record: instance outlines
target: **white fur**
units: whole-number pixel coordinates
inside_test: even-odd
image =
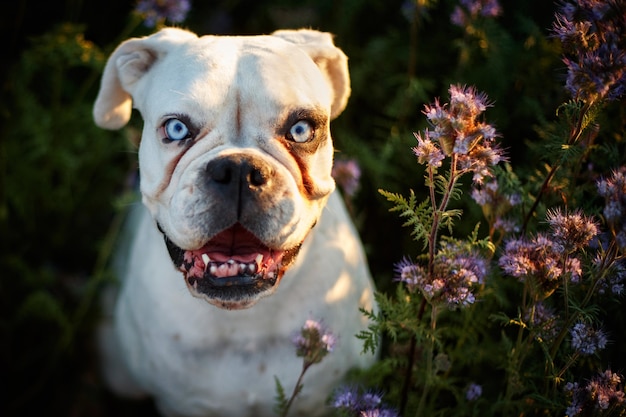
[[[333,45],[330,35],[312,31],[283,31],[265,37],[201,37],[178,29],[166,29],[152,36],[123,42],[109,59],[94,110],[95,121],[102,127],[116,129],[128,122],[132,103],[141,113],[145,124],[139,152],[143,205],[133,209],[114,263],[122,285],[108,290],[105,297],[106,316],[99,332],[105,377],[114,391],[127,396],[152,395],[163,414],[174,416],[273,416],[276,376],[290,393],[303,366],[290,340],[308,318],[322,319],[340,338],[337,348],[320,363],[311,367],[291,415],[326,415],[325,400],[350,368],[369,366],[375,358],[361,354],[362,344],[354,335],[368,326],[358,307],[371,309],[373,289],[361,243],[330,177],[332,141],[323,141],[316,151],[298,155],[314,185],[307,196],[302,194],[302,167],[296,164],[291,151],[274,138],[277,124],[294,108],[320,108],[331,120],[344,109],[350,91],[345,55]],[[287,248],[305,240],[295,264],[288,270],[273,295],[242,306],[248,309],[223,310],[192,296],[180,272],[174,268],[155,219],[178,246],[190,249],[202,247],[205,237],[196,225],[217,221],[211,202],[196,193],[203,167],[213,159],[236,152],[263,159],[275,175],[276,191],[275,211],[255,234],[273,246]],[[179,146],[163,143],[157,131],[165,118],[183,113],[201,126],[201,137],[183,155]]]

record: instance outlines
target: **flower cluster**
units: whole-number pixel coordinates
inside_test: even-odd
[[[450,18],[451,22],[455,25],[461,27],[465,27],[479,16],[489,18],[493,18],[502,14],[502,9],[498,1],[499,0],[461,0],[459,5],[456,6]]]
[[[474,251],[468,251],[459,244],[448,243],[442,247],[435,260],[433,273],[429,274],[425,268],[412,262],[406,258],[395,265],[396,274],[396,280],[406,283],[410,291],[417,289],[432,303],[443,303],[452,308],[459,306],[464,306],[474,303],[475,297],[472,291],[473,287],[483,283],[488,271],[488,263],[481,255]]]
[[[441,166],[441,162],[445,156],[456,154],[458,158],[458,165],[461,173],[474,172],[474,183],[482,183],[485,177],[491,177],[490,167],[495,165],[504,160],[502,150],[495,144],[496,132],[492,126],[479,120],[480,115],[484,112],[489,105],[485,94],[476,92],[475,88],[456,85],[451,85],[449,89],[450,103],[442,105],[437,99],[432,105],[426,105],[424,113],[434,129],[427,129],[423,134],[415,133],[418,145],[412,149],[421,164],[427,163],[434,168]]]
[[[336,344],[337,340],[336,336],[320,321],[308,319],[297,334],[292,338],[292,342],[296,348],[296,356],[304,358],[305,367],[320,362],[328,353],[332,352]]]
[[[509,212],[511,208],[520,204],[522,200],[519,193],[509,194],[501,192],[497,179],[493,178],[481,184],[476,184],[472,187],[471,196],[474,201],[482,207],[483,213],[488,220],[493,223],[493,228],[499,230],[504,234],[519,231],[519,224],[513,219],[505,216]]]
[[[386,406],[382,400],[382,394],[374,391],[368,391],[362,392],[357,387],[343,386],[338,389],[334,394],[331,403],[332,407],[340,411],[344,415],[358,417],[399,417],[399,414],[393,409]]]
[[[598,282],[598,293],[600,294],[611,293],[615,295],[620,295],[624,293],[624,282],[626,279],[626,262],[623,260],[618,260],[613,263],[606,274],[602,274]],[[604,263],[604,259],[599,256],[594,261],[594,265],[599,268],[602,268],[602,264]]]
[[[339,159],[340,160],[335,160],[331,174],[337,184],[342,190],[346,196],[353,197],[358,189],[361,175],[361,170],[356,160],[352,159],[343,160]]]
[[[563,249],[564,253],[570,253],[585,248],[589,243],[598,233],[598,226],[593,218],[583,215],[579,210],[573,213],[564,214],[558,209],[547,211],[546,219],[550,227],[552,239],[556,243],[558,247]]]
[[[606,411],[613,407],[624,404],[625,396],[622,386],[622,376],[609,370],[607,370],[595,376],[584,386],[570,382],[565,385],[565,392],[571,396],[571,404],[566,410],[565,414],[569,417],[584,415],[592,415],[596,411]]]
[[[546,234],[541,233],[530,239],[523,238],[511,239],[505,245],[505,250],[498,262],[503,271],[508,275],[524,280],[530,277],[534,278],[545,296],[551,294],[560,283],[559,279],[567,273],[573,283],[579,282],[582,272],[580,261],[575,257],[562,258],[563,247],[549,238]]]
[[[622,0],[575,0],[563,2],[553,26],[553,31],[562,43],[564,55],[563,60],[568,69],[566,87],[574,98],[590,103],[601,99],[616,100],[626,92],[626,36],[626,3]]]
[[[615,239],[621,249],[626,249],[626,167],[622,167],[613,172],[611,176],[600,180],[597,184],[598,192],[600,196],[605,198],[605,205],[603,213],[605,219],[615,234]]]
[[[603,350],[607,343],[607,339],[605,334],[602,330],[594,328],[582,322],[579,322],[574,325],[570,331],[570,334],[572,338],[571,343],[572,347],[579,353],[585,355],[593,355],[599,350]]]
[[[534,305],[534,308],[525,314],[524,318],[529,324],[531,329],[534,333],[536,339],[549,343],[556,339],[560,331],[558,320],[558,316],[555,314],[554,310],[542,302],[539,302]]]
[[[134,11],[138,14],[143,17],[145,26],[150,27],[154,27],[160,24],[167,20],[172,23],[182,23],[186,18],[191,6],[190,0],[139,0]]]

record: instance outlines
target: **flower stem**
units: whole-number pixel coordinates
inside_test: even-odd
[[[303,365],[302,370],[295,385],[292,393],[289,400],[284,408],[281,413],[280,417],[286,417],[293,402],[303,387],[302,382],[305,373],[311,364],[304,362]]]
[[[431,379],[433,378],[433,366],[434,344],[436,324],[438,310],[435,305],[431,304],[431,322],[430,326],[432,334],[429,338],[426,353],[426,365],[424,386],[416,414],[414,416],[419,417],[423,415],[424,409],[428,395],[431,383]]]

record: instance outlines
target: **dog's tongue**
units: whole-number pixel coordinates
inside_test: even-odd
[[[233,260],[237,262],[249,263],[254,262],[259,254],[266,256],[270,256],[270,250],[259,241],[255,236],[237,223],[236,225],[226,230],[221,232],[217,235],[201,249],[194,251],[194,255],[198,255],[207,254],[212,261],[221,262],[225,262]]]

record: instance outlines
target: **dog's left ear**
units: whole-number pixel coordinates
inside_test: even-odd
[[[118,129],[126,125],[131,116],[132,104],[133,97],[137,91],[138,84],[151,67],[171,49],[176,47],[180,43],[190,39],[197,38],[195,34],[181,29],[173,28],[165,28],[154,34],[143,38],[132,38],[120,44],[108,59],[102,76],[100,89],[93,108],[93,115],[95,123],[99,126],[106,129]]]
[[[335,46],[331,34],[314,30],[304,29],[299,30],[280,30],[272,34],[297,45],[310,56],[323,73],[329,84],[333,93],[333,101],[331,107],[331,119],[335,118],[345,109],[351,91],[349,74],[347,62],[347,57],[342,50]]]

